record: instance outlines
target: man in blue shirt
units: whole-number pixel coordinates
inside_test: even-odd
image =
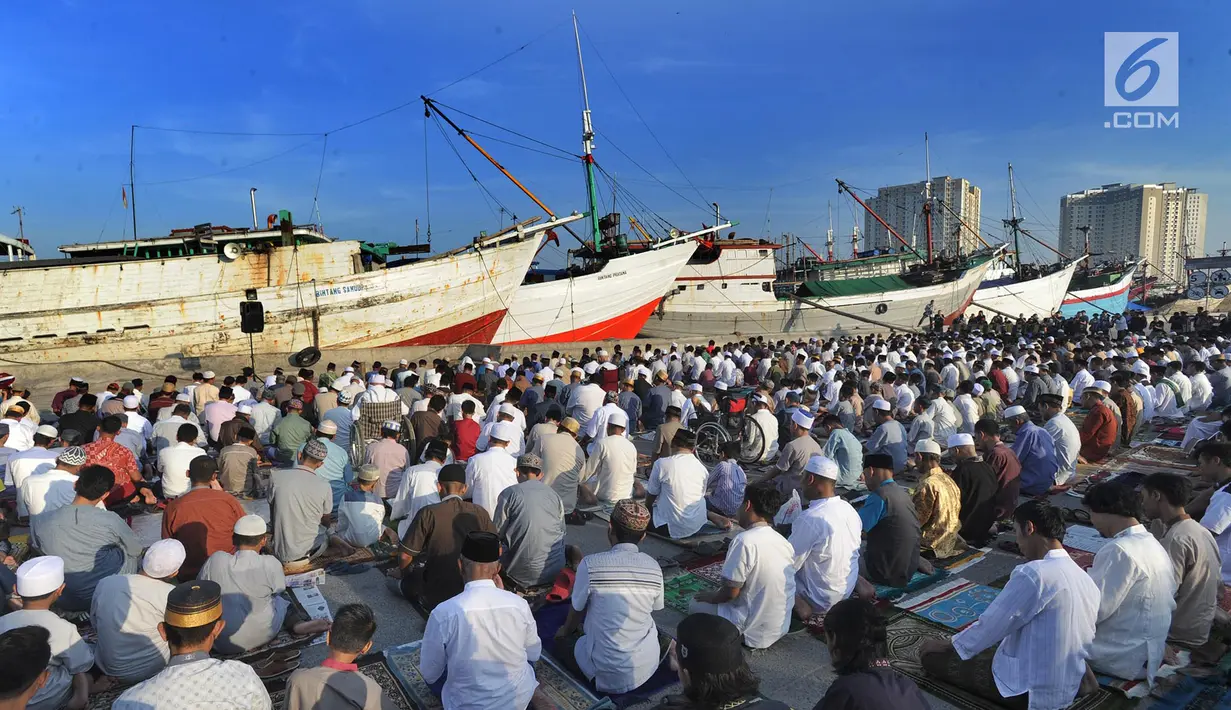
[[[1055,475],[1060,466],[1054,448],[1054,440],[1048,432],[1032,423],[1024,407],[1019,405],[1010,407],[1004,411],[1004,419],[1015,432],[1015,440],[1011,446],[1021,465],[1021,494],[1034,496],[1047,494],[1055,482]]]
[[[828,439],[823,450],[823,455],[835,461],[839,468],[839,477],[836,483],[836,487],[847,489],[863,488],[860,478],[863,470],[863,457],[862,446],[856,437],[842,425],[841,420],[837,415],[829,414],[822,421],[822,425],[828,434]]]

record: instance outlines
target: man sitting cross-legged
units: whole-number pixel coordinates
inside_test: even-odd
[[[1014,569],[1004,589],[973,624],[948,640],[925,640],[918,652],[924,672],[1005,707],[1057,709],[1067,707],[1081,693],[1097,689],[1086,663],[1093,645],[1100,598],[1098,586],[1064,551],[1065,522],[1059,510],[1045,502],[1031,500],[1014,510],[1016,541],[1028,561]]]
[[[723,585],[712,593],[698,595],[690,605],[690,613],[716,614],[730,621],[744,634],[744,644],[752,648],[767,648],[787,633],[796,596],[795,557],[793,546],[772,527],[773,516],[782,505],[782,496],[773,483],[761,483],[746,487],[738,513],[739,524],[745,529],[731,541],[722,570]]]

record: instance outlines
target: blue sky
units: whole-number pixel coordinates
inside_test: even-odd
[[[244,226],[251,222],[247,188],[257,187],[260,214],[291,208],[299,222],[311,218],[314,193],[329,234],[372,241],[413,241],[415,219],[426,233],[424,118],[419,104],[329,136],[322,161],[322,133],[431,92],[528,43],[511,57],[435,95],[441,102],[572,152],[579,151],[580,98],[569,11],[580,15],[600,164],[631,194],[675,226],[692,229],[711,217],[702,207],[717,201],[745,236],[793,232],[819,244],[830,199],[840,234],[848,234],[857,207],[835,193],[834,176],[866,189],[924,178],[923,133],[930,132],[933,175],[965,176],[983,189],[984,228],[997,227],[1007,208],[1006,163],[1014,162],[1025,218],[1036,233],[1053,239],[1062,194],[1106,183],[1172,181],[1201,188],[1211,195],[1206,248],[1217,249],[1231,226],[1228,116],[1231,112],[1231,5],[1220,2],[1035,2],[775,1],[475,2],[109,3],[52,0],[10,7],[0,48],[0,132],[5,138],[0,204],[27,207],[26,233],[45,257],[59,244],[131,237],[131,217],[120,202],[120,185],[128,181],[130,125],[214,131],[317,134],[305,136],[216,136],[139,129],[136,143],[138,232],[144,237],[203,222]],[[1102,96],[1104,31],[1180,31],[1180,129],[1108,130]],[[433,246],[445,250],[499,224],[502,214],[486,201],[433,123],[426,128]],[[585,209],[584,181],[579,163],[479,139],[558,213]],[[496,197],[520,218],[538,214],[536,208],[454,135],[460,154]],[[523,142],[456,114],[464,128]],[[0,231],[16,234],[16,219],[4,210]]]

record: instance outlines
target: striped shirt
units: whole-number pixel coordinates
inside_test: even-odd
[[[653,675],[660,661],[657,628],[651,612],[664,608],[663,574],[659,563],[630,543],[618,543],[609,551],[586,556],[578,566],[571,598],[574,610],[585,611],[584,633],[575,646],[575,656],[578,666],[601,692],[624,693],[639,687]]]

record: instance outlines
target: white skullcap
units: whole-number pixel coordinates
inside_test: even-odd
[[[216,376],[214,372],[210,370],[206,370],[208,371],[203,372],[203,379],[207,380],[214,379]]]
[[[724,391],[728,390],[728,385],[723,381],[717,381],[715,384],[715,389]]]
[[[1138,360],[1133,363],[1132,370],[1135,373],[1145,376],[1149,376],[1149,366],[1142,360]]]
[[[792,422],[799,427],[810,430],[814,423],[814,418],[808,414],[804,409],[796,409],[792,416]]]
[[[399,362],[399,366],[405,366],[409,365],[409,363],[407,359],[400,359]]]
[[[261,536],[266,534],[268,529],[265,520],[258,515],[254,514],[249,514],[240,518],[234,525],[233,530],[235,534],[251,537]]]
[[[1099,380],[1094,382],[1094,383],[1091,387],[1095,389],[1100,391],[1105,394],[1110,394],[1111,386],[1109,382],[1103,380]]]
[[[354,370],[355,371],[353,366],[348,366],[344,368],[344,373],[354,373]]]
[[[570,374],[574,374],[583,375],[587,373],[582,368],[578,367],[574,367],[570,369]]]
[[[973,388],[973,393],[976,395],[982,394],[985,390],[983,386],[978,383],[974,383]]]
[[[146,551],[142,561],[142,570],[149,576],[155,579],[163,579],[169,577],[180,569],[186,557],[186,552],[184,546],[179,540],[172,538],[166,538],[153,543]]]
[[[914,448],[914,453],[927,453],[939,456],[941,453],[941,449],[938,443],[930,439],[921,439],[916,444]]]
[[[488,438],[505,442],[511,442],[516,438],[518,430],[517,425],[512,422],[505,422],[501,421],[496,423],[491,427]]]
[[[268,388],[273,387],[277,385],[277,379],[275,375],[268,375],[264,380],[264,387]]]
[[[607,420],[608,425],[615,425],[627,429],[628,425],[628,415],[622,410],[611,412]]]
[[[122,402],[125,409],[137,409],[140,405],[141,399],[135,395],[128,395],[124,397]]]
[[[333,381],[330,385],[330,389],[339,392],[345,389],[347,382],[343,380],[343,378],[339,377]]]
[[[687,386],[687,391],[694,392],[702,392],[703,388],[701,384],[697,383],[693,383]]]
[[[369,384],[379,384],[383,383],[383,376],[377,373],[373,373],[368,376],[367,380]]]
[[[382,429],[392,431],[401,431],[401,423],[395,420],[388,420],[382,423]]]
[[[599,364],[596,360],[591,360],[584,365],[582,369],[585,374],[594,374],[599,368]]]
[[[1039,370],[1037,366],[1032,364],[1024,366],[1024,372],[1029,373],[1038,374]]]
[[[55,556],[42,556],[27,561],[19,566],[16,573],[17,579],[16,585],[17,593],[23,597],[38,597],[52,593],[64,583],[64,562],[62,558]]]
[[[948,437],[947,444],[949,448],[961,446],[972,446],[975,444],[973,436],[967,433],[956,433]]]
[[[176,395],[175,401],[180,402],[191,402],[192,398],[189,394],[185,393],[180,393]]]
[[[516,417],[517,408],[510,403],[505,402],[500,404],[498,412],[500,414],[504,414],[512,417]]]
[[[888,401],[881,399],[877,399],[872,405],[873,409],[881,411],[891,411],[892,408]]]
[[[1019,405],[1015,405],[1007,408],[1004,412],[1004,417],[1009,418],[1025,414],[1027,413],[1024,407]]]
[[[58,431],[54,426],[43,424],[36,429],[37,434],[51,438],[58,436]]]
[[[240,404],[237,409],[238,413],[245,414],[252,414],[252,409],[251,405],[245,404]]]
[[[316,429],[320,434],[336,435],[338,430],[336,422],[329,420],[325,420],[320,422]]]
[[[812,455],[809,459],[804,470],[808,473],[820,477],[836,481],[839,476],[839,468],[836,462],[829,458],[821,455]]]

